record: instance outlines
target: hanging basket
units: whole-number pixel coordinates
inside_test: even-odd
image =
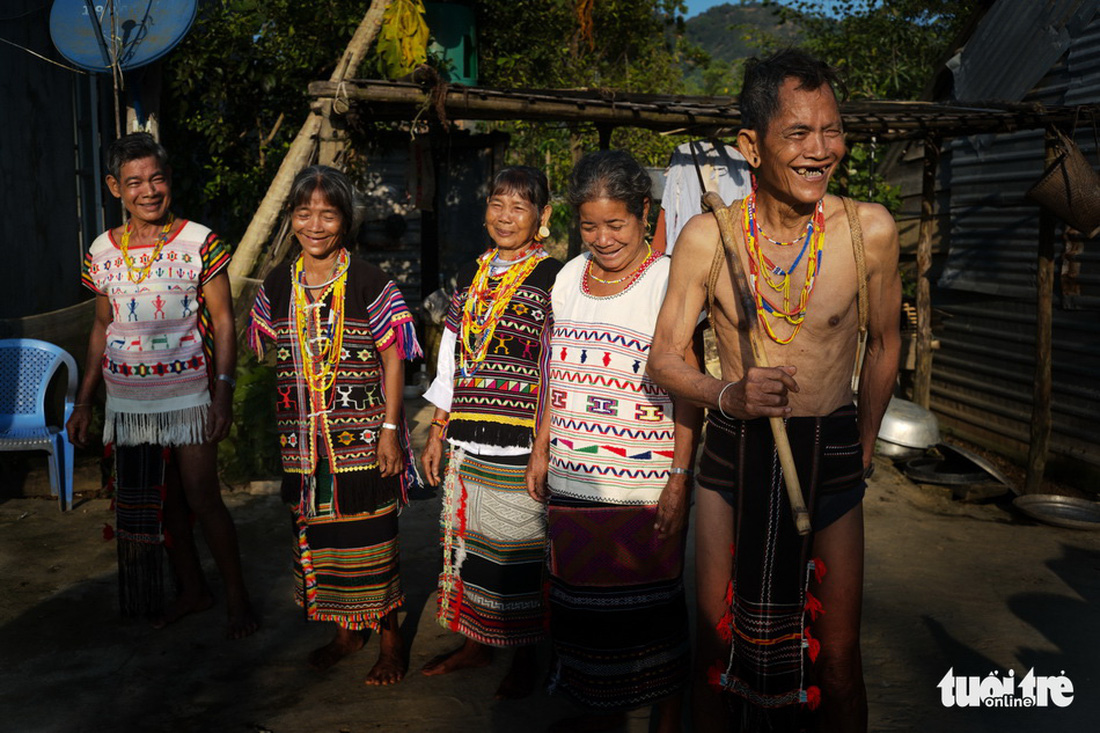
[[[1026,193],[1026,198],[1043,206],[1072,227],[1092,238],[1100,233],[1100,178],[1074,141],[1057,129],[1058,141],[1056,145],[1060,150],[1054,162],[1047,168],[1039,179]]]

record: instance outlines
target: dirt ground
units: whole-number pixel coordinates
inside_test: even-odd
[[[36,472],[0,489],[0,731],[219,731],[248,733],[358,733],[362,731],[528,731],[575,712],[567,703],[541,692],[520,702],[494,702],[491,696],[510,658],[499,653],[490,668],[428,679],[419,674],[420,665],[457,642],[434,622],[436,576],[440,565],[437,543],[438,491],[414,500],[401,516],[403,581],[409,598],[401,618],[412,652],[408,679],[391,688],[367,688],[361,682],[378,652],[374,637],[363,651],[321,674],[304,665],[307,651],[327,641],[331,628],[304,622],[291,597],[289,524],[286,511],[263,486],[224,494],[239,529],[245,573],[264,626],[256,635],[236,643],[224,640],[223,605],[159,631],[117,616],[115,544],[102,539],[102,525],[113,521],[106,499],[79,498],[72,512],[63,514],[46,498],[12,498],[45,477]],[[865,500],[867,540],[863,649],[872,731],[1020,731],[1092,730],[1100,713],[1100,534],[1038,525],[1014,512],[1007,500],[962,505],[941,488],[915,485],[881,459]],[[1065,676],[1072,682],[1075,697],[1069,706],[1004,709],[944,707],[937,684],[951,668],[956,676],[1017,675]],[[649,731],[648,710],[633,712],[624,731]],[[95,484],[95,466],[84,466],[79,485]],[[413,410],[421,437],[430,413]],[[208,574],[217,589],[217,573],[207,557]]]

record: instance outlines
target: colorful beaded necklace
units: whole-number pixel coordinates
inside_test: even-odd
[[[331,388],[335,382],[343,348],[346,285],[349,260],[346,250],[341,250],[334,269],[334,274],[315,298],[310,297],[312,288],[305,283],[304,258],[300,256],[293,269],[293,303],[297,350],[300,360],[300,372],[309,398],[308,426],[309,466],[311,470],[317,465],[317,433],[321,432],[327,444],[329,457],[333,455],[327,417],[334,393]],[[326,299],[330,297],[327,319],[323,321],[321,315]]]
[[[139,284],[147,278],[152,266],[159,256],[168,239],[174,223],[174,216],[169,212],[166,224],[162,229],[154,245],[152,253],[140,268],[135,268],[135,263],[129,252],[129,244],[132,231],[132,221],[127,223],[121,238],[119,246],[126,267],[129,280],[134,284]]]
[[[621,283],[628,279],[634,278],[639,272],[642,266],[652,255],[653,250],[650,243],[646,242],[647,253],[638,267],[623,277],[613,280],[606,280],[595,276],[592,272],[592,264],[595,256],[590,256],[585,269],[585,277],[605,285],[612,285]]]
[[[541,261],[550,256],[535,244],[531,252],[519,258],[502,273],[493,276],[496,249],[490,250],[478,258],[478,268],[468,291],[463,307],[460,338],[460,368],[463,376],[468,377],[475,373],[486,356],[495,330],[511,299],[527,277]]]
[[[591,274],[593,256],[589,254],[589,258],[581,279],[581,289],[584,294],[591,296],[589,279],[607,285],[612,285],[624,282],[628,283],[618,292],[625,292],[645,273],[651,263],[663,256],[663,252],[654,252],[647,242],[647,253],[645,259],[629,274],[616,280],[603,280]]]
[[[823,199],[819,201],[807,226],[802,248],[790,266],[784,269],[777,266],[764,255],[758,240],[760,229],[756,216],[756,195],[753,191],[742,204],[744,241],[747,255],[749,276],[755,299],[757,316],[769,337],[778,344],[785,345],[791,343],[803,324],[809,301],[821,264],[825,232]],[[796,305],[791,305],[791,274],[809,251],[804,282]],[[793,327],[791,333],[785,337],[776,336],[768,316],[785,321]],[[761,279],[770,290],[782,295],[782,306],[772,303],[761,291]]]

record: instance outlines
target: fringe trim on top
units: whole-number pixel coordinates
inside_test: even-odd
[[[533,440],[533,419],[525,419],[522,425],[508,424],[502,421],[491,421],[491,419],[465,418],[456,419],[453,412],[447,428],[447,439],[482,445],[523,448],[529,450]]]
[[[130,412],[120,413],[113,410],[109,407],[105,410],[104,443],[112,442],[120,446],[139,445],[145,443],[164,446],[197,445],[205,442],[205,427],[209,405],[200,405],[173,411],[142,414]]]

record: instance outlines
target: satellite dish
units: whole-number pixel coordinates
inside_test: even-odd
[[[180,42],[189,30],[196,16],[197,0],[114,0],[114,26],[118,47],[117,58],[119,66],[124,70],[140,67],[161,58]],[[55,0],[50,15],[50,33],[57,50],[71,63],[92,72],[108,72],[111,68],[112,17],[109,0]]]

